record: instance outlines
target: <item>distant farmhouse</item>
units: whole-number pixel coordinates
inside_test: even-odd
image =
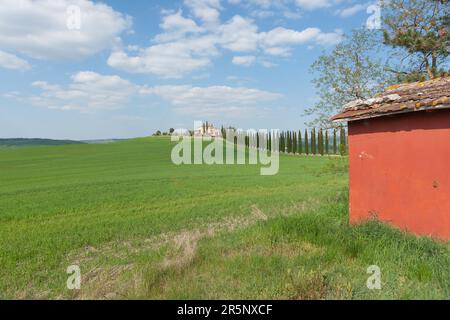
[[[214,125],[207,122],[205,123],[204,123],[200,126],[196,128],[195,127],[194,134],[196,136],[202,136],[217,137],[221,137],[222,135],[221,130],[214,127]]]

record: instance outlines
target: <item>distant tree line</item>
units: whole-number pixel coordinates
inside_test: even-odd
[[[233,132],[235,145],[242,144],[247,148],[255,148],[290,154],[319,155],[347,155],[347,138],[346,129],[342,126],[338,128],[326,129],[319,128],[305,129],[302,136],[302,131],[277,131],[276,135],[269,130],[265,133],[255,131],[251,133],[241,130],[235,128],[230,126],[226,128],[222,125],[220,130],[222,138],[226,139],[228,132]],[[158,131],[153,136],[165,136],[174,133],[175,129],[170,128],[169,133]],[[274,150],[273,140],[278,138],[278,150]],[[204,130],[208,129],[210,125],[207,121],[202,125]],[[189,130],[189,135],[193,136],[194,132]]]
[[[301,130],[297,131],[280,131],[275,135],[269,131],[267,133],[255,132],[250,134],[244,131],[235,132],[234,143],[235,145],[239,144],[239,141],[243,141],[245,147],[250,148],[266,149],[275,152],[290,154],[319,155],[347,155],[347,134],[344,127],[329,129],[319,129],[313,128],[309,130],[305,128],[303,135]],[[278,139],[279,143],[278,150],[274,150],[272,143],[274,139]],[[222,136],[226,139],[226,130],[222,128]],[[262,142],[260,141],[265,141],[265,146]]]
[[[279,135],[279,152],[291,154],[320,155],[327,155],[334,154],[347,155],[347,135],[344,127],[329,130],[312,128],[311,130],[305,129],[302,136],[302,131],[282,131]]]

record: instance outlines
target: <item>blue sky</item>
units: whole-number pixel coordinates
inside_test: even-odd
[[[315,102],[316,96],[308,68],[322,52],[331,50],[351,29],[364,25],[369,16],[365,11],[370,2],[347,0],[222,0],[132,1],[117,0],[101,1],[75,0],[2,0],[0,6],[0,137],[40,137],[62,139],[86,139],[125,138],[149,135],[158,129],[179,128],[192,128],[194,120],[206,120],[218,125],[231,125],[246,129],[255,128],[301,129],[304,125],[303,110]]]

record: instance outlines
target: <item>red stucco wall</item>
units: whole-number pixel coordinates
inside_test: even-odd
[[[432,112],[423,111],[391,116],[349,122],[350,205],[350,222],[354,223],[374,217],[403,229],[419,234],[449,239],[450,235],[450,110],[436,110]]]

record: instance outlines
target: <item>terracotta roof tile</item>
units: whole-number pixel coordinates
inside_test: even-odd
[[[332,117],[331,121],[351,121],[355,120],[388,115],[398,113],[411,112],[430,109],[446,108],[450,108],[450,77],[444,77],[422,82],[403,84],[397,85],[390,87],[383,93],[371,99],[365,100],[356,100],[344,106],[342,112]]]

